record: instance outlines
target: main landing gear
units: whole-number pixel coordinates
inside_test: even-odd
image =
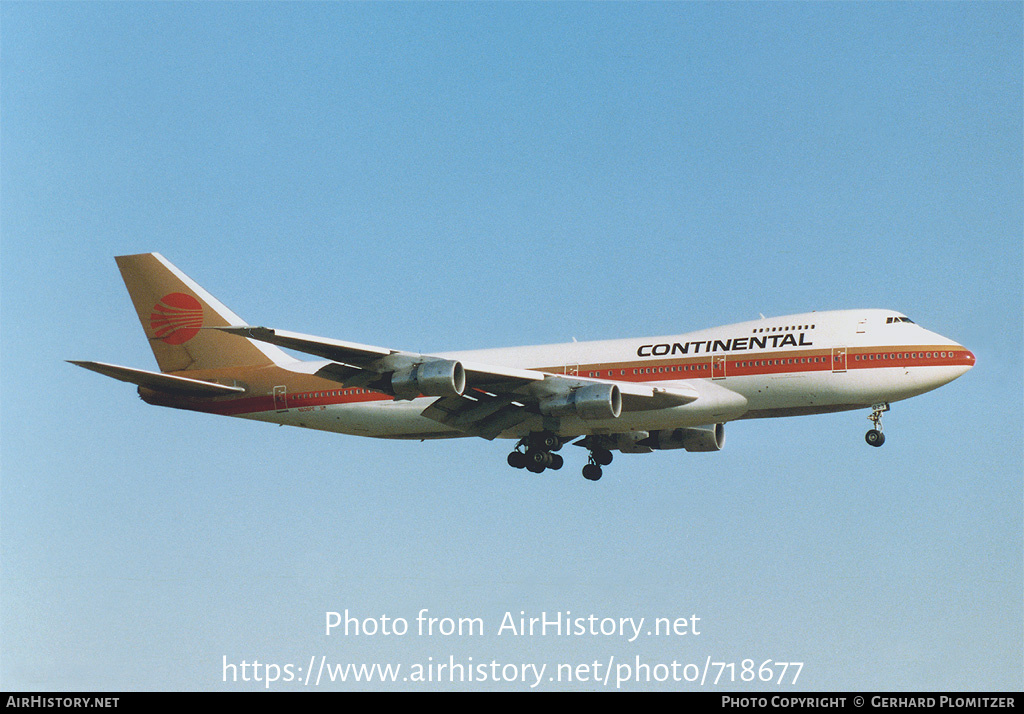
[[[564,444],[557,435],[547,432],[535,432],[520,440],[516,447],[508,456],[507,460],[509,465],[515,468],[524,468],[533,473],[542,473],[545,469],[559,470],[564,464],[563,457],[556,453]],[[588,440],[584,445],[590,450],[588,462],[583,468],[583,475],[587,480],[596,481],[602,477],[602,467],[611,463],[613,456],[610,450]]]
[[[875,426],[865,434],[865,439],[868,444],[875,447],[879,447],[883,445],[885,441],[885,437],[882,432],[881,417],[882,413],[889,411],[890,407],[888,403],[874,404],[872,414],[867,417],[872,423]]]
[[[590,451],[588,460],[588,464],[584,466],[582,471],[583,475],[587,480],[596,481],[602,477],[602,467],[611,463],[613,456],[610,450],[599,446],[588,443],[587,447]]]
[[[546,469],[558,470],[565,464],[561,456],[552,452],[560,450],[562,443],[558,436],[547,432],[539,433],[532,433],[526,438],[520,440],[515,449],[509,455],[507,460],[509,465],[515,468],[524,468],[533,473],[541,473]]]

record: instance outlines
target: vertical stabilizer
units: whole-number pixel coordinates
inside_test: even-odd
[[[147,253],[115,258],[161,372],[282,364],[294,361],[278,348],[202,327],[239,326],[247,324],[210,294],[159,254]]]

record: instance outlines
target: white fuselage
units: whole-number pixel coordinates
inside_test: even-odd
[[[851,310],[809,313],[764,319],[671,336],[452,352],[437,357],[610,381],[673,387],[687,385],[697,390],[699,397],[687,405],[643,411],[624,411],[615,419],[596,420],[562,416],[553,430],[560,435],[617,434],[713,424],[744,418],[758,418],[841,411],[909,398],[936,388],[960,376],[974,365],[974,355],[956,342],[915,325],[898,312],[884,310]],[[304,386],[288,386],[271,409],[233,412],[237,416],[317,429],[384,438],[441,438],[467,435],[421,415],[435,397],[400,401],[371,390],[351,388],[310,376],[323,362],[298,362],[287,370],[306,379]],[[518,438],[541,428],[540,416],[499,435],[504,438]],[[552,429],[549,419],[542,428]]]

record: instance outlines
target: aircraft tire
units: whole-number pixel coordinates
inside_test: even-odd
[[[884,434],[880,431],[875,429],[871,429],[865,434],[865,439],[868,444],[875,447],[879,447],[883,445],[885,440]]]
[[[596,464],[588,464],[583,467],[583,475],[587,480],[596,481],[600,479],[602,475],[602,469]]]
[[[561,439],[557,435],[550,433],[540,433],[535,435],[532,445],[539,450],[550,451],[556,451],[560,449],[562,445]]]
[[[530,449],[526,454],[526,462],[529,464],[539,466],[542,468],[548,467],[551,463],[551,453],[543,450],[535,449]]]

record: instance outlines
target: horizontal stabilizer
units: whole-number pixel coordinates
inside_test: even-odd
[[[91,370],[112,378],[160,391],[188,396],[199,396],[203,397],[220,396],[244,392],[244,388],[218,384],[195,379],[137,369],[97,362],[67,360],[73,364]]]

